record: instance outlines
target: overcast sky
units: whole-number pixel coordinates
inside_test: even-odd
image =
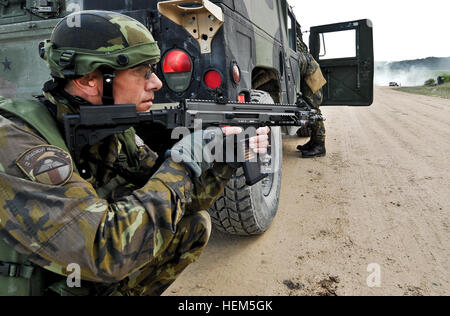
[[[431,57],[450,57],[450,42],[448,32],[450,28],[450,0],[379,0],[373,1],[359,0],[287,0],[294,8],[294,12],[301,25],[303,31],[308,30],[312,26],[363,19],[367,18],[372,21],[374,29],[374,52],[376,61],[395,61]],[[307,33],[304,41],[308,40]]]

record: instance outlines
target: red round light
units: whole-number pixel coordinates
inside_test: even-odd
[[[214,90],[220,87],[222,83],[222,78],[220,74],[216,71],[212,70],[206,73],[204,79],[206,84],[209,88]]]
[[[192,65],[191,61],[189,57],[185,52],[178,50],[171,51],[165,56],[163,64],[163,73],[184,73],[192,71]]]
[[[235,64],[234,63],[233,70],[233,79],[236,84],[238,84],[240,82],[241,76],[239,67]]]

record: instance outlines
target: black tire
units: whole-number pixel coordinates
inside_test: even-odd
[[[267,179],[262,181],[251,187],[246,185],[245,176],[242,168],[238,169],[222,195],[213,205],[209,210],[213,224],[221,231],[234,235],[256,235],[264,233],[270,226],[278,210],[282,173],[282,136],[280,127],[271,127],[271,150],[272,162],[275,172]],[[268,93],[262,91],[254,90],[251,94],[252,102],[271,103],[275,103]]]

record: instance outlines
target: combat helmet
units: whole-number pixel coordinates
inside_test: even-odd
[[[62,19],[53,30],[50,40],[40,43],[40,55],[46,62],[53,78],[67,80],[77,78],[88,74],[98,69],[103,73],[104,81],[104,104],[112,102],[112,86],[115,71],[129,69],[144,63],[154,64],[160,61],[160,51],[150,31],[140,22],[126,15],[108,11],[87,10],[74,13]]]

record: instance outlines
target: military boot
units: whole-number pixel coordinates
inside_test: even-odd
[[[307,151],[311,149],[315,146],[315,144],[312,138],[306,143],[307,144],[297,146],[297,150],[301,151],[304,152],[302,151]]]
[[[302,158],[307,158],[324,157],[326,154],[325,142],[323,141],[316,141],[314,144],[314,146],[308,150],[302,151]]]

